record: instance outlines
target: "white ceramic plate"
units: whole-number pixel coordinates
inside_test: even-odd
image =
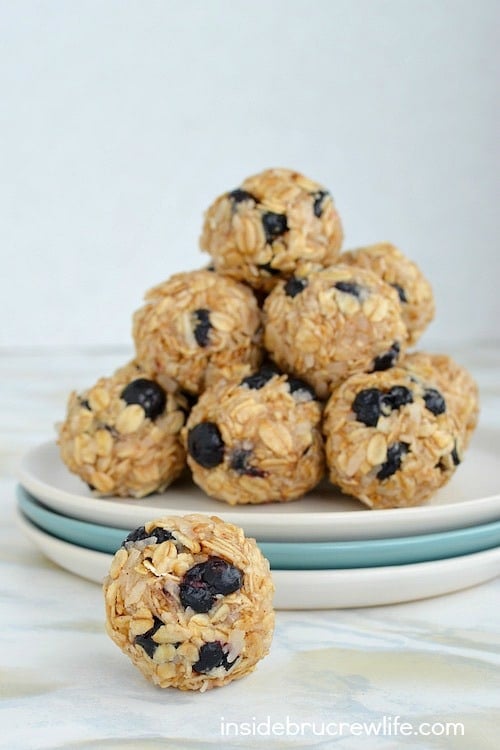
[[[500,430],[478,430],[462,464],[449,484],[443,488],[426,504],[420,507],[371,511],[360,502],[342,494],[326,483],[298,501],[252,506],[231,506],[208,497],[188,479],[176,482],[165,493],[141,499],[96,498],[78,477],[69,472],[60,459],[58,448],[53,441],[44,443],[30,450],[23,458],[19,474],[21,483],[34,497],[60,513],[82,520],[115,527],[133,528],[162,515],[176,515],[194,512],[217,515],[225,520],[241,526],[247,535],[256,537],[261,541],[339,541],[384,538],[439,532],[500,520],[500,479],[498,472],[500,449]]]
[[[274,603],[277,609],[332,609],[384,605],[436,596],[470,587],[493,578],[500,574],[500,547],[486,551],[437,561],[384,567],[336,570],[277,570],[272,573],[276,588]],[[49,559],[71,572],[100,584],[109,570],[112,555],[83,548],[61,540],[41,530],[26,519],[18,509],[18,522],[22,530]]]

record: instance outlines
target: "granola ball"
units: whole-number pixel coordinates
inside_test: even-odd
[[[478,387],[472,376],[467,369],[454,361],[450,356],[443,354],[432,354],[424,352],[414,352],[405,356],[401,364],[411,372],[428,381],[435,383],[438,389],[442,391],[446,398],[450,414],[454,417],[461,433],[462,449],[467,447],[477,424],[479,413],[479,394]]]
[[[401,305],[402,316],[408,332],[408,344],[413,346],[435,316],[435,306],[432,288],[416,264],[390,243],[379,243],[343,253],[340,259],[342,263],[371,270],[392,286],[397,291]]]
[[[80,394],[73,392],[69,398],[66,418],[60,426],[58,442],[62,459],[70,471],[81,477],[96,494],[103,496],[142,497],[153,492],[163,490],[181,473],[185,465],[185,452],[180,440],[180,431],[185,421],[186,403],[181,395],[168,393],[138,365],[133,362],[116,371],[112,376],[100,378],[94,386]]]
[[[134,314],[133,331],[138,361],[168,390],[172,380],[190,393],[198,394],[210,383],[220,378],[230,378],[243,365],[259,366],[261,356],[261,314],[252,291],[244,285],[206,269],[176,274],[145,294],[146,304]]]
[[[448,412],[446,398],[436,386],[434,381],[429,382],[398,366],[386,371],[353,375],[334,391],[325,408],[324,433],[326,440],[326,455],[331,481],[348,494],[353,495],[372,508],[387,508],[420,505],[451,478],[461,458],[456,423]]]
[[[310,383],[321,398],[326,398],[330,391],[353,373],[387,369],[396,363],[406,338],[406,328],[401,317],[401,308],[396,291],[370,271],[343,265],[337,265],[320,271],[303,269],[287,281],[280,281],[267,298],[264,305],[264,319],[265,325],[264,344],[274,360],[282,369],[295,374]]]
[[[302,381],[279,373],[271,367],[266,367],[246,377],[240,382],[213,388],[205,392],[194,407],[182,434],[194,480],[207,494],[230,504],[254,504],[272,501],[288,501],[298,498],[317,484],[324,472],[323,444],[320,430],[321,408],[312,389]]]
[[[194,514],[181,517],[165,517],[148,523],[131,533],[114,556],[109,575],[104,582],[107,633],[148,679],[158,686],[201,691],[221,686],[248,674],[269,651],[274,627],[272,600],[274,589],[268,564],[253,539],[245,538],[242,529],[218,518]]]
[[[290,169],[269,169],[244,180],[240,187],[218,197],[206,212],[200,243],[201,248],[212,256],[216,270],[259,289],[270,291],[279,278],[292,276],[298,263],[310,261],[325,266],[334,263],[338,256],[343,236],[340,219],[330,194],[323,186]]]

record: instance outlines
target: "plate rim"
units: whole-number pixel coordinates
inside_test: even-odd
[[[443,531],[453,528],[466,528],[474,525],[474,518],[482,512],[489,513],[491,505],[498,503],[498,507],[491,509],[496,515],[495,521],[500,517],[500,492],[489,496],[438,505],[424,505],[378,510],[361,509],[352,511],[317,511],[306,513],[259,511],[259,506],[241,506],[244,510],[236,513],[232,511],[233,506],[211,498],[217,506],[209,511],[185,509],[184,513],[208,513],[220,516],[227,521],[241,526],[264,529],[270,526],[281,530],[285,523],[292,533],[298,530],[311,532],[321,526],[311,541],[327,534],[321,530],[327,521],[331,524],[335,533],[352,531],[356,538],[376,538],[388,526],[402,524],[408,531],[399,531],[393,536],[413,535],[408,533],[415,522],[422,521],[428,525],[446,523],[444,528],[431,529],[434,531]],[[177,515],[180,510],[168,507],[168,492],[164,493],[165,507],[159,509],[148,506],[146,497],[142,507],[135,504],[127,506],[126,499],[78,495],[50,484],[33,473],[30,463],[45,452],[50,451],[56,453],[57,443],[53,438],[33,446],[22,456],[17,473],[19,483],[37,499],[58,510],[64,507],[64,512],[82,520],[89,520],[92,513],[94,523],[97,519],[104,525],[111,526],[105,518],[119,515],[123,518],[140,515],[145,516],[159,513]],[[485,430],[494,434],[500,440],[500,430]],[[450,516],[461,515],[457,521],[450,522]],[[88,504],[89,510],[81,508]]]
[[[290,550],[295,547],[299,546],[307,551],[314,549],[356,551],[362,547],[369,550],[379,547],[388,546],[398,548],[436,543],[452,538],[461,540],[471,538],[492,531],[500,531],[500,520],[491,522],[444,531],[396,537],[384,537],[356,540],[306,541],[283,541],[279,540],[265,541],[258,540],[259,545],[276,545],[283,550]],[[108,530],[112,532],[123,532],[126,536],[131,530],[103,525],[58,513],[52,509],[44,506],[42,502],[34,496],[20,484],[16,484],[16,493],[18,505],[23,510],[22,503],[26,502],[35,507],[42,512],[50,516],[62,519],[62,522]],[[30,517],[31,522],[36,523]],[[53,533],[44,529],[49,533]]]

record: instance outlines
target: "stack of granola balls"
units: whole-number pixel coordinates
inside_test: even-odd
[[[332,483],[372,508],[404,507],[423,503],[454,474],[478,419],[478,392],[471,375],[448,356],[409,352],[435,315],[432,288],[414,263],[388,242],[341,253],[343,231],[332,197],[325,188],[291,169],[270,169],[243,181],[240,186],[218,197],[207,210],[199,244],[212,258],[210,267],[174,275],[148,292],[133,321],[135,359],[82,394],[72,394],[59,437],[62,458],[97,494],[139,497],[164,490],[183,470],[186,459],[194,480],[208,495],[231,504],[294,500],[312,489],[327,472]]]

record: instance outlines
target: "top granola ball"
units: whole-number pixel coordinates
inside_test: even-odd
[[[291,277],[298,264],[309,262],[325,266],[333,264],[338,257],[343,237],[341,222],[330,194],[325,188],[297,172],[286,169],[270,169],[244,180],[240,187],[218,197],[206,212],[200,243],[201,248],[212,256],[215,268],[219,272],[250,284],[254,288],[270,291],[279,279]]]
[[[198,394],[209,384],[220,379],[231,379],[243,365],[257,366],[261,359],[261,317],[256,300],[251,290],[244,285],[206,269],[176,274],[161,284],[148,291],[145,296],[146,304],[134,314],[133,333],[138,360],[167,391],[175,390],[178,384],[189,393]]]

